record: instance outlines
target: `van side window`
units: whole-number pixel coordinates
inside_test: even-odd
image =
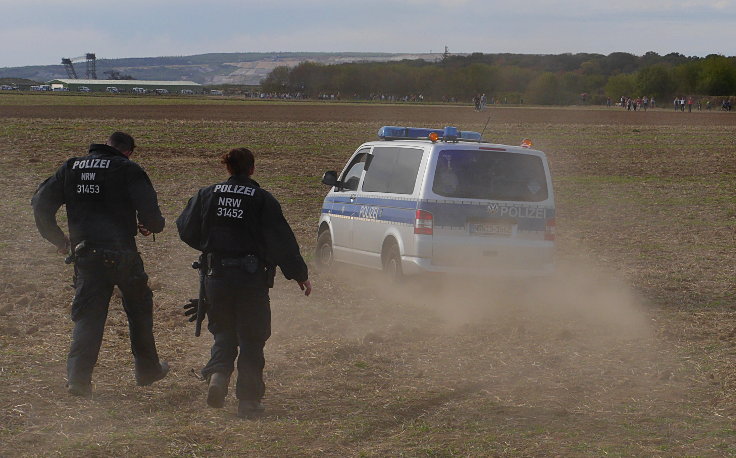
[[[357,191],[362,173],[364,169],[369,149],[365,149],[360,151],[355,157],[346,170],[341,179],[342,187],[335,189],[338,191]]]
[[[371,159],[367,168],[362,190],[368,192],[384,192],[402,194],[412,194],[423,155],[423,150],[415,148],[389,147],[375,147]]]

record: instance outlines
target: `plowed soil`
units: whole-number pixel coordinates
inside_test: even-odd
[[[466,107],[454,106],[327,104],[294,103],[280,104],[250,103],[239,105],[111,105],[95,106],[59,105],[0,106],[0,117],[40,118],[103,119],[127,119],[133,116],[137,119],[215,120],[234,121],[305,121],[320,122],[331,121],[354,122],[388,121],[394,119],[411,120],[420,125],[434,125],[445,120],[461,125],[476,123],[486,114],[492,113],[493,123],[615,124],[668,125],[708,125],[717,124],[736,125],[734,116],[724,117],[720,111],[699,112],[694,115],[662,109],[634,112],[617,109],[586,109],[531,107],[503,107],[480,113]]]
[[[38,105],[0,102],[0,249],[0,456],[506,456],[720,456],[736,454],[735,409],[736,261],[736,114],[719,112],[677,113],[662,109],[639,112],[593,108],[494,107],[478,114],[471,107],[327,104],[249,104],[245,103],[146,105],[132,99],[128,105],[57,105],[37,96]],[[373,140],[380,125],[456,125],[501,143],[516,144],[526,136],[549,155],[557,202],[558,273],[551,280],[506,282],[489,279],[414,279],[394,288],[379,273],[344,267],[326,273],[312,272],[313,295],[304,298],[296,284],[280,277],[272,291],[273,335],[266,346],[266,416],[245,422],[234,417],[237,402],[231,394],[223,410],[208,409],[205,402],[206,385],[193,376],[207,361],[212,336],[195,337],[179,306],[196,295],[197,275],[189,266],[197,254],[178,240],[173,222],[193,192],[226,176],[217,157],[231,147],[250,146],[257,152],[255,178],[279,199],[307,258],[311,258],[321,201],[327,189],[318,182],[324,170],[339,169],[361,142]],[[150,174],[169,225],[161,235],[137,241],[154,289],[156,337],[160,355],[172,365],[170,376],[150,387],[135,387],[126,321],[117,297],[113,298],[91,399],[72,398],[65,391],[65,360],[70,338],[71,269],[37,233],[29,203],[35,188],[66,158],[84,153],[86,146],[119,129],[132,133],[140,146],[134,157]],[[64,229],[63,209],[57,216]]]

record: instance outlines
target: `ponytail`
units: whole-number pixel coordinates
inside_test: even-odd
[[[221,163],[225,164],[230,175],[251,174],[254,166],[254,162],[255,162],[253,153],[248,148],[238,148],[230,150],[228,153],[223,154],[221,158]]]

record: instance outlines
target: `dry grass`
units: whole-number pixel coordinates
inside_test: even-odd
[[[481,131],[486,118],[469,108],[313,106],[309,109],[280,105],[251,113],[247,107],[152,107],[137,121],[138,107],[124,107],[114,116],[91,120],[75,108],[38,107],[18,118],[8,104],[0,107],[1,215],[0,357],[0,455],[102,455],[411,456],[563,455],[716,456],[736,454],[734,336],[736,243],[736,146],[733,141],[734,116],[715,114],[634,113],[575,110],[494,110],[489,137],[513,144],[528,136],[551,157],[557,195],[560,274],[550,282],[534,286],[413,281],[400,291],[387,291],[374,273],[350,270],[313,276],[315,291],[311,298],[301,296],[296,285],[281,279],[272,293],[274,333],[267,346],[267,416],[259,421],[236,421],[232,398],[223,410],[206,409],[203,384],[190,375],[207,360],[210,336],[195,339],[178,306],[196,291],[196,274],[187,266],[195,254],[178,241],[172,226],[155,240],[139,241],[155,289],[156,329],[160,354],[174,367],[168,378],[150,388],[135,388],[125,320],[120,305],[113,301],[91,401],[66,395],[63,376],[71,326],[68,317],[70,271],[36,233],[28,201],[38,183],[65,159],[117,128],[131,132],[142,146],[136,158],[151,175],[168,221],[172,222],[194,190],[223,176],[216,157],[230,146],[249,145],[257,151],[257,179],[280,200],[307,256],[310,252],[324,187],[318,183],[323,170],[340,168],[354,147],[372,138],[381,124],[456,124]]]

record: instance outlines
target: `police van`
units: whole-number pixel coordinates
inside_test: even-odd
[[[431,272],[515,277],[548,275],[554,271],[555,207],[550,171],[545,153],[531,148],[531,142],[525,138],[520,147],[482,142],[481,133],[459,130],[453,126],[439,129],[385,126],[378,130],[379,140],[363,144],[355,151],[340,174],[330,170],[323,175],[322,183],[331,186],[321,209],[315,258],[318,267],[327,268],[338,262],[384,270],[394,281],[402,276]]]

